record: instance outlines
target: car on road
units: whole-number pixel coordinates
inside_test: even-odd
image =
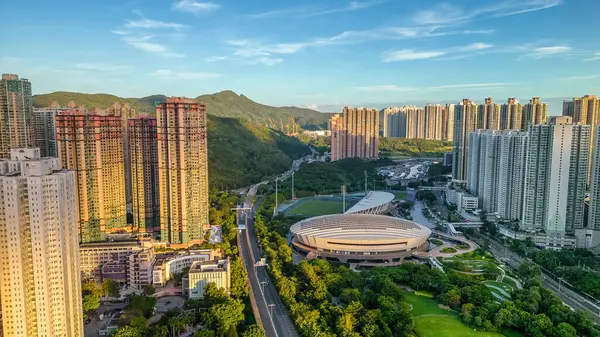
[[[165,305],[169,305],[172,303],[170,301],[166,301],[165,304]]]
[[[87,319],[86,317],[85,323],[86,325],[90,323],[91,323],[91,319],[88,317]]]
[[[104,317],[104,314],[100,314],[99,316],[99,320],[102,321]]]

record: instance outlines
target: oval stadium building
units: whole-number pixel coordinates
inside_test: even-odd
[[[367,214],[339,214],[315,217],[303,220],[293,225],[290,230],[292,237],[292,247],[296,252],[313,257],[317,257],[336,262],[361,263],[400,263],[404,258],[425,250],[428,245],[427,240],[432,233],[429,229],[412,221],[388,216]]]

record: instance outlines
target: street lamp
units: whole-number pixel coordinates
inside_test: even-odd
[[[268,305],[269,309],[269,312],[271,319],[273,315],[273,307],[275,307],[275,304],[270,304]]]
[[[264,294],[264,289],[265,285],[269,282],[265,281],[261,281],[260,284],[261,282],[261,290]]]

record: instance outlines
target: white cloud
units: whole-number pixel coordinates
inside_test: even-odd
[[[495,32],[496,31],[492,29],[484,30],[467,30],[469,29],[462,31],[462,33],[466,35],[481,34],[491,34]]]
[[[550,46],[537,47],[530,45],[523,45],[521,46],[517,46],[517,51],[523,52],[522,57],[528,58],[539,59],[547,57],[560,56],[566,56],[571,54],[572,48],[567,46],[562,45]]]
[[[175,80],[207,80],[222,77],[222,74],[218,73],[204,72],[173,72],[175,71],[161,69],[154,72],[149,75],[166,79]]]
[[[497,17],[514,15],[541,10],[551,8],[561,4],[563,0],[505,0],[498,3],[484,7],[477,8],[466,10],[460,7],[446,3],[440,4],[430,9],[418,11],[412,17],[413,22],[419,25],[436,24],[447,24],[464,23],[478,16],[493,16]]]
[[[106,72],[117,72],[128,71],[133,69],[133,67],[128,65],[114,65],[103,63],[78,63],[74,66],[79,69]]]
[[[464,51],[476,51],[488,49],[493,47],[493,45],[479,42],[480,43],[474,43],[466,46],[461,49]]]
[[[160,38],[164,39],[166,38],[172,41],[176,41],[181,39],[183,34],[178,32],[187,26],[177,23],[160,21],[146,18],[141,11],[134,10],[133,13],[140,17],[140,19],[134,20],[127,20],[123,26],[127,29],[117,29],[110,31],[114,34],[120,36],[121,40],[133,48],[147,52],[157,54],[164,57],[175,58],[181,58],[186,55],[172,51],[171,49],[156,39]],[[179,31],[175,33],[166,33],[156,34],[161,30]],[[150,35],[148,31],[154,31]]]
[[[584,59],[584,61],[591,61],[600,60],[600,52],[596,52],[592,57]]]
[[[318,111],[318,105],[313,103],[314,104],[310,104],[305,108],[313,110]]]
[[[310,6],[290,8],[280,9],[263,12],[250,15],[250,17],[260,19],[264,18],[283,17],[288,17],[292,16],[301,17],[308,17],[325,15],[338,13],[359,11],[360,10],[365,9],[389,2],[389,0],[376,0],[372,1],[352,1],[343,6],[337,7],[329,7],[329,8]]]
[[[134,48],[151,53],[157,54],[165,57],[174,58],[182,58],[186,55],[171,51],[169,48],[162,44],[149,41],[154,38],[151,36],[141,36],[139,37],[127,37],[122,39],[125,43]]]
[[[185,25],[179,23],[167,22],[149,19],[145,18],[143,18],[136,20],[126,20],[125,27],[130,28],[154,29],[173,29],[177,30],[181,29],[185,27]]]
[[[213,56],[211,57],[205,58],[205,61],[208,62],[214,62],[227,59],[227,56]]]
[[[197,14],[210,12],[216,10],[220,8],[220,5],[210,2],[198,2],[194,0],[182,0],[172,4],[171,9],[177,11],[184,12],[188,12],[197,15]]]
[[[447,54],[447,51],[417,51],[413,49],[405,49],[386,53],[383,58],[383,62],[387,63],[391,62],[416,60],[429,59],[439,57]]]
[[[262,64],[270,66],[273,65],[278,64],[283,62],[283,59],[279,58],[261,57],[257,59],[257,62]]]

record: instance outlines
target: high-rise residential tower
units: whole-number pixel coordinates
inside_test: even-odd
[[[400,138],[406,138],[407,124],[407,118],[406,111],[401,108],[396,107],[392,107],[383,109],[383,137]]]
[[[600,124],[600,99],[594,95],[586,95],[582,97],[575,97],[572,101],[563,101],[563,116],[571,116],[574,123],[580,123],[584,125],[591,125],[593,127]],[[591,142],[592,146],[590,151],[594,151],[595,137],[594,133],[592,131]],[[592,160],[590,157],[590,168],[589,172],[588,183],[591,183],[591,175],[593,171],[591,170]]]
[[[511,220],[520,220],[522,213],[523,190],[528,140],[528,133],[523,131],[515,130],[503,130],[500,134],[500,145],[499,154],[498,173],[496,178],[498,182],[497,193],[497,207],[496,212],[501,219]]]
[[[109,114],[121,116],[122,123],[123,149],[124,161],[125,183],[125,190],[127,203],[130,203],[132,199],[132,188],[131,165],[131,160],[129,156],[129,142],[128,129],[129,125],[128,122],[130,118],[134,118],[136,115],[136,110],[132,109],[128,103],[121,104],[117,102],[113,102],[111,106],[107,111]]]
[[[136,118],[133,118],[128,120],[129,147],[131,163],[132,195],[133,231],[144,233],[160,233],[159,202],[158,166],[157,133],[157,123],[156,119],[148,115],[140,115]]]
[[[30,120],[33,108],[32,97],[31,84],[27,79],[21,78],[17,75],[13,74],[2,74],[0,81],[0,158],[9,158],[10,154],[10,149],[16,147],[26,147],[31,145],[30,124]]]
[[[444,124],[443,113],[443,108],[440,104],[433,105],[427,104],[424,109],[425,127],[425,139],[436,140],[442,140],[442,125]]]
[[[406,111],[407,117],[407,134],[406,138],[417,139],[425,139],[425,135],[426,131],[425,129],[426,123],[424,110],[415,106],[404,106],[402,109]]]
[[[563,116],[568,116],[572,117],[574,123],[581,123],[585,125],[596,125],[600,124],[600,99],[594,95],[586,95],[582,97],[575,97],[572,101],[563,101]]]
[[[187,246],[202,242],[204,233],[209,228],[207,134],[206,105],[197,103],[193,100],[180,97],[172,97],[156,105],[157,130],[158,148],[159,212],[161,231],[161,240],[175,246]],[[379,112],[375,110],[376,117]]]
[[[460,103],[455,106],[454,123],[453,150],[453,158],[452,177],[455,182],[466,183],[467,177],[468,149],[468,141],[469,133],[475,130],[477,126],[478,106],[469,99],[463,99]]]
[[[467,186],[468,190],[479,198],[479,207],[484,211],[490,214],[496,212],[497,206],[497,195],[499,183],[498,178],[500,139],[500,132],[497,130],[480,130],[469,133],[469,138],[468,157],[469,155],[467,174],[468,172]]]
[[[88,112],[77,108],[56,113],[57,142],[58,154],[62,167],[74,170],[76,174],[78,203],[79,207],[79,233],[81,242],[104,241],[106,233],[117,233],[131,230],[126,224],[126,208],[123,145],[121,116],[100,112]]]
[[[2,313],[3,336],[48,336],[83,337],[83,324],[81,294],[81,282],[77,225],[78,211],[77,207],[75,173],[61,169],[57,158],[41,158],[39,148],[12,148],[10,160],[0,160],[0,270],[0,285]]]
[[[330,121],[330,126],[332,135],[331,140],[331,161],[354,157],[365,158],[378,158],[379,130],[379,112],[374,109],[344,107],[342,115],[335,114]]]
[[[542,103],[539,97],[533,97],[529,102],[523,106],[522,114],[522,118],[521,129],[528,130],[530,125],[534,125],[543,124],[547,122],[547,117],[548,107],[546,103]]]
[[[584,223],[584,204],[588,167],[591,126],[572,124],[571,117],[553,117],[548,124],[534,125],[529,128],[529,141],[524,186],[523,213],[521,221],[521,229],[531,231],[544,231],[548,245],[561,246],[565,234],[573,234],[576,229],[583,228]]]
[[[453,141],[454,133],[454,128],[455,104],[446,104],[443,110],[442,125],[442,140],[449,141]]]
[[[513,129],[520,129],[522,126],[522,120],[523,106],[514,98],[509,98],[507,102],[500,107],[500,119],[499,126],[500,130]]]
[[[56,128],[55,119],[56,109],[49,108],[47,109],[34,109],[31,116],[31,140],[33,148],[39,148],[42,157],[57,157],[56,132]]]
[[[477,119],[477,129],[485,129],[496,130],[500,129],[500,105],[493,102],[492,98],[486,97],[484,104],[479,104]]]
[[[587,225],[588,229],[596,230],[600,230],[600,125],[594,126],[594,149],[592,153],[593,158],[592,162],[591,171],[590,206],[588,216],[588,223]]]

